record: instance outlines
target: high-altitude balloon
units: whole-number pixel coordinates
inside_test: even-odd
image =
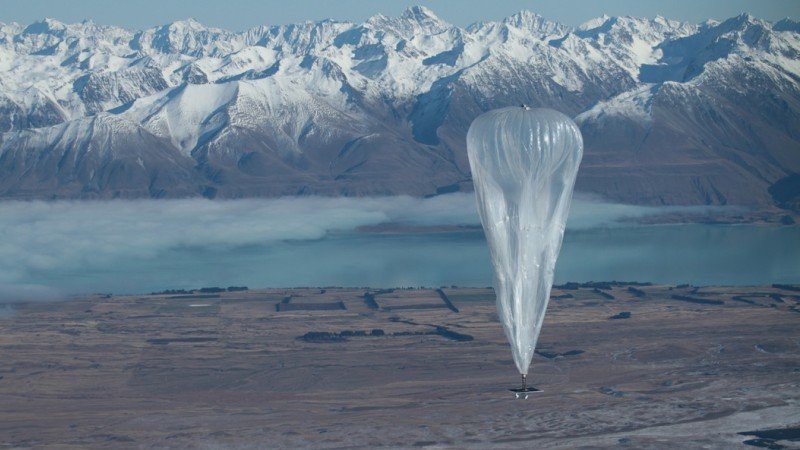
[[[489,111],[476,118],[470,126],[467,136],[467,147],[480,218],[486,235],[494,271],[494,283],[498,313],[511,346],[515,364],[525,380],[545,314],[553,281],[555,266],[563,238],[576,176],[583,152],[583,143],[579,128],[568,116],[550,109],[532,109],[523,105]]]

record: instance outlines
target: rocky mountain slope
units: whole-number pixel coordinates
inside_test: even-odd
[[[574,29],[523,11],[502,21],[478,23],[462,29],[446,23],[425,7],[412,7],[398,17],[375,16],[360,24],[322,21],[233,32],[206,27],[191,19],[137,32],[86,22],[68,25],[49,19],[26,26],[0,23],[0,196],[5,198],[234,197],[292,195],[426,195],[471,189],[464,139],[471,120],[485,110],[518,103],[555,108],[575,117],[584,132],[586,151],[577,189],[625,202],[648,204],[731,204],[766,207],[776,204],[768,188],[800,171],[800,24],[790,20],[769,23],[747,15],[696,25],[656,18],[600,17]]]

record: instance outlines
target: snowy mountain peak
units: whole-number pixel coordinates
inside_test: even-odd
[[[171,54],[182,54],[192,56],[220,55],[224,53],[229,53],[240,48],[236,42],[231,42],[236,34],[220,29],[207,27],[195,20],[191,19],[177,21],[158,27],[149,29],[138,33],[131,44],[132,48],[148,53],[150,49],[158,53]]]
[[[503,22],[509,24],[520,27],[532,24],[537,24],[546,21],[542,16],[537,13],[532,12],[528,10],[522,10],[504,19]]]
[[[40,21],[32,23],[23,30],[23,34],[51,34],[60,33],[67,29],[67,25],[53,18],[45,18]]]
[[[736,30],[741,31],[751,26],[770,27],[769,22],[755,18],[750,13],[743,13],[739,15],[728,19],[716,26],[725,31],[732,31]]]
[[[588,20],[577,27],[577,30],[582,31],[586,31],[597,28],[601,26],[607,22],[611,17],[605,14],[602,15],[602,16]]]
[[[429,9],[423,6],[417,5],[409,7],[405,10],[400,17],[400,19],[410,22],[416,23],[422,30],[432,33],[437,33],[453,26],[442,20]]]
[[[758,19],[753,16],[749,13],[747,12],[743,12],[737,16],[733,17],[727,20],[734,21],[736,21],[744,23],[746,22],[753,23],[760,22],[762,21]]]
[[[796,33],[800,33],[800,22],[792,20],[788,18],[785,18],[773,24],[773,30],[775,31],[782,32],[787,31]]]
[[[441,21],[435,13],[431,10],[426,7],[419,5],[414,5],[416,6],[411,6],[405,9],[402,14],[401,17],[415,20],[420,22],[429,21]]]
[[[204,32],[209,31],[220,34],[229,34],[224,30],[212,27],[208,27],[192,17],[181,20],[177,20],[159,27],[162,30],[164,30],[174,34],[193,33]]]
[[[569,29],[560,23],[551,21],[546,19],[540,15],[527,10],[523,10],[515,14],[504,19],[502,23],[516,28],[539,34],[539,33],[548,35],[553,34],[566,33]]]

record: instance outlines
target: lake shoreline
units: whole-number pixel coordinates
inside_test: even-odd
[[[640,217],[622,218],[615,222],[606,224],[607,227],[616,227],[628,225],[645,225],[649,226],[672,225],[749,225],[768,227],[800,227],[800,215],[787,211],[767,211],[738,214],[706,214],[684,213],[671,213]],[[483,231],[480,225],[418,225],[399,222],[386,222],[375,225],[368,225],[357,227],[354,231],[362,233],[387,234],[395,234],[471,232]]]

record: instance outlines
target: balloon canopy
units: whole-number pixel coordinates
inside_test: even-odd
[[[527,374],[544,318],[553,281],[555,265],[563,238],[576,176],[583,152],[583,142],[579,128],[568,116],[550,109],[533,109],[523,106],[502,108],[484,113],[473,121],[467,135],[467,147],[480,218],[486,235],[494,271],[494,284],[498,312],[511,347],[516,366],[523,376]]]

